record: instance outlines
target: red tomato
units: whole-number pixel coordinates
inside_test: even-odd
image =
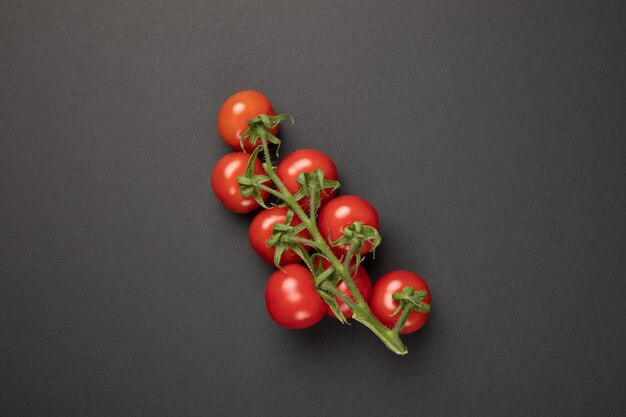
[[[247,121],[261,114],[266,114],[273,117],[276,114],[270,102],[262,93],[252,90],[246,90],[237,93],[228,98],[223,104],[218,113],[218,132],[225,143],[237,150],[241,151],[240,140],[241,136],[248,128]],[[244,139],[244,147],[247,152],[252,152],[255,147],[251,145],[247,139]],[[269,131],[276,136],[278,127]]]
[[[286,207],[272,207],[258,213],[250,224],[249,233],[249,240],[252,247],[258,255],[270,264],[274,264],[274,260],[275,248],[268,246],[267,241],[273,234],[273,226],[278,223],[285,223],[288,210]],[[287,249],[282,253],[280,265],[282,266],[293,263],[298,263],[301,259],[294,251]],[[297,226],[302,222],[295,214],[292,221],[292,226]],[[306,229],[297,235],[303,238],[310,238],[310,234]]]
[[[431,294],[427,284],[420,276],[409,271],[397,270],[388,273],[381,277],[374,285],[369,303],[371,310],[378,319],[389,328],[393,328],[400,316],[401,312],[394,316],[390,316],[398,308],[398,302],[392,299],[393,294],[397,292],[401,292],[403,287],[410,286],[417,290],[425,290],[429,293],[423,300],[426,304],[431,304]],[[400,333],[405,334],[413,333],[422,327],[426,322],[430,313],[424,313],[413,311],[409,316],[407,321]]]
[[[250,212],[258,208],[259,204],[251,197],[244,198],[240,193],[240,187],[237,181],[238,177],[244,174],[250,155],[239,152],[233,152],[222,157],[217,163],[213,170],[211,179],[213,191],[220,201],[230,210],[237,213],[245,213]],[[256,174],[261,175],[265,174],[261,161],[257,158],[254,164],[254,170]],[[265,191],[262,191],[261,196],[265,202],[270,195]]]
[[[309,327],[317,323],[323,318],[325,310],[325,303],[315,288],[312,275],[307,268],[299,264],[288,264],[281,270],[277,270],[270,278],[266,285],[265,295],[267,310],[273,320],[285,328],[298,329]]]
[[[352,277],[357,288],[366,302],[370,299],[372,284],[370,277],[361,264]],[[352,318],[352,312],[346,304],[338,298],[336,296],[336,301],[338,302],[340,309],[345,318]],[[344,281],[343,280],[338,283],[337,288],[350,299],[354,301],[354,297],[353,297]],[[326,314],[333,318],[337,318],[335,315],[327,304],[325,304],[326,310]],[[330,262],[325,259],[322,259],[322,267],[325,269],[331,266]],[[354,265],[353,261],[352,265]]]
[[[379,217],[374,207],[366,201],[356,196],[340,196],[327,203],[320,211],[318,219],[318,228],[321,234],[329,243],[342,237],[343,229],[348,226],[357,221],[369,226],[379,229]],[[336,246],[331,248],[337,253],[344,254],[349,250],[349,244]],[[371,246],[367,241],[363,246],[361,252],[362,256],[371,250]]]
[[[303,172],[308,172],[310,173],[316,169],[323,169],[325,179],[330,180],[337,180],[337,170],[333,161],[323,153],[315,150],[307,149],[301,149],[292,153],[280,162],[277,168],[277,174],[290,192],[295,195],[301,188],[296,180],[299,174]],[[322,205],[334,197],[335,191],[326,190],[320,193],[320,199]],[[300,202],[303,208],[308,209],[309,205],[308,198],[303,198]]]

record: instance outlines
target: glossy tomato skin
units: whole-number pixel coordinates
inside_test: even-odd
[[[317,323],[323,318],[325,310],[325,303],[315,288],[312,275],[307,268],[299,264],[289,264],[274,273],[267,282],[265,293],[266,305],[269,314],[274,321],[284,327],[292,329],[300,329],[312,326]]]
[[[428,285],[420,276],[409,271],[397,270],[388,273],[381,277],[374,285],[369,303],[371,309],[375,316],[385,325],[389,328],[393,328],[399,318],[401,313],[393,316],[389,316],[398,308],[398,302],[392,299],[393,294],[397,292],[401,292],[403,287],[410,286],[417,290],[426,290],[429,294],[422,300],[428,304],[432,304],[431,294]],[[405,334],[413,333],[422,327],[426,322],[430,314],[413,311],[409,316],[407,321],[400,333]]]
[[[226,155],[219,160],[213,170],[211,178],[212,187],[215,194],[225,207],[234,212],[239,213],[247,213],[253,211],[259,207],[259,204],[251,197],[244,198],[241,194],[237,178],[243,174],[249,159],[251,155],[238,152],[234,152]],[[261,161],[257,158],[254,164],[254,170],[256,174],[263,176],[264,172]],[[261,196],[264,201],[268,199],[269,195],[266,191],[262,191]]]
[[[223,104],[218,113],[218,131],[223,141],[236,150],[241,151],[240,140],[241,136],[248,128],[248,120],[262,114],[266,114],[272,116],[276,114],[269,100],[260,92],[253,90],[245,90],[237,93],[228,98]],[[246,152],[252,152],[255,148],[245,138],[244,145]],[[270,130],[274,135],[278,132],[278,127]]]
[[[300,190],[300,186],[296,180],[299,174],[303,172],[311,172],[317,169],[323,169],[325,179],[330,180],[337,180],[337,170],[333,161],[326,155],[320,151],[309,149],[300,149],[290,154],[280,162],[277,168],[277,174],[288,190],[294,195]],[[334,197],[335,191],[326,190],[320,193],[320,197],[321,205],[323,205]],[[304,209],[309,209],[309,199],[305,197],[299,202]]]
[[[360,221],[365,225],[371,226],[379,230],[379,219],[378,214],[374,207],[367,201],[357,196],[341,196],[333,199],[321,208],[318,218],[318,228],[321,234],[327,242],[335,241],[342,237],[343,229],[356,221]],[[339,254],[345,254],[349,248],[349,244],[332,247],[333,251]],[[371,245],[366,242],[361,251],[362,256],[371,250]]]
[[[273,234],[273,226],[278,223],[285,223],[288,210],[286,207],[276,207],[276,206],[259,212],[252,221],[249,228],[249,241],[254,251],[264,260],[273,265],[274,261],[275,248],[268,246],[267,241]],[[288,249],[282,253],[280,264],[282,266],[289,264],[300,262],[301,258],[293,251]],[[310,233],[305,229],[297,236],[310,239]],[[300,219],[294,215],[291,225],[296,226],[301,223]],[[307,251],[310,248],[304,247]]]
[[[372,287],[372,283],[370,277],[361,264],[353,275],[353,280],[358,290],[366,302],[368,302],[370,298]],[[353,314],[349,307],[342,301],[336,297],[339,307],[345,318],[351,318]],[[350,292],[348,287],[343,280],[338,283],[337,288],[350,299],[354,301],[354,298]],[[336,318],[336,316],[325,302],[326,314],[332,318]],[[323,258],[322,263],[323,268],[325,269],[331,266],[330,262]],[[354,265],[353,261],[352,265]]]

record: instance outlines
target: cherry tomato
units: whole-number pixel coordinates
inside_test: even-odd
[[[272,116],[276,114],[270,102],[262,93],[252,90],[245,90],[237,93],[228,98],[223,104],[218,113],[218,132],[225,143],[237,150],[241,151],[240,140],[241,136],[248,128],[248,120],[262,114],[266,114]],[[247,139],[244,139],[244,147],[247,152],[252,152],[255,147],[251,145]],[[276,136],[278,127],[269,131]]]
[[[397,292],[401,292],[403,287],[410,286],[417,290],[425,290],[429,293],[423,300],[426,304],[431,304],[431,294],[427,284],[420,276],[409,271],[397,270],[388,273],[381,277],[374,285],[369,303],[371,310],[378,319],[389,328],[393,328],[400,316],[401,312],[393,316],[390,315],[394,313],[398,306],[398,302],[392,299],[393,294]],[[422,327],[426,322],[430,313],[424,313],[413,311],[409,316],[407,321],[400,333],[405,334],[413,333]]]
[[[225,207],[234,212],[239,213],[245,213],[250,212],[258,208],[259,204],[251,197],[243,197],[240,193],[240,187],[237,181],[238,177],[244,174],[250,155],[239,152],[234,152],[226,155],[219,160],[213,170],[211,180],[213,190],[215,194]],[[264,172],[261,161],[257,158],[254,164],[254,170],[256,174],[263,176]],[[265,191],[262,191],[261,196],[265,202],[270,195]]]
[[[249,229],[249,240],[252,247],[259,256],[270,264],[274,264],[275,248],[268,246],[267,241],[273,234],[273,226],[278,223],[285,223],[288,210],[286,207],[270,207],[272,208],[260,211],[255,217],[251,223]],[[282,266],[293,263],[298,263],[302,259],[293,251],[288,249],[282,252],[280,264]],[[302,238],[311,238],[310,234],[306,229],[297,235]],[[294,215],[291,225],[296,226],[301,223],[300,219]],[[310,249],[306,245],[305,249]]]
[[[325,303],[315,288],[312,275],[307,268],[299,264],[290,264],[272,274],[266,286],[265,295],[267,310],[273,320],[285,328],[298,329],[309,327],[317,323],[323,318],[325,310]]]
[[[328,202],[320,211],[318,219],[318,228],[321,234],[329,243],[342,237],[343,229],[348,226],[357,221],[369,226],[379,229],[379,217],[374,207],[362,198],[354,196],[340,196]],[[348,244],[331,247],[337,254],[345,254],[349,248]],[[361,252],[362,256],[371,250],[371,246],[367,241],[363,246]]]
[[[357,288],[366,302],[369,301],[372,287],[372,283],[370,277],[361,264],[352,277]],[[338,302],[340,309],[345,318],[352,318],[352,312],[346,304],[337,297],[336,300]],[[343,280],[338,283],[337,288],[350,299],[354,301],[354,298],[345,282]],[[329,306],[325,302],[326,314],[332,318],[336,318],[335,314],[332,311]],[[322,267],[325,269],[331,266],[330,262],[326,259],[322,259]],[[353,261],[351,265],[355,265]]]
[[[301,149],[292,153],[280,162],[277,168],[277,174],[290,192],[295,195],[301,188],[296,180],[299,174],[303,172],[311,172],[317,169],[323,169],[325,179],[330,180],[337,180],[337,170],[333,161],[326,155],[322,152],[310,149]],[[321,206],[334,197],[336,191],[325,190],[320,193]],[[308,209],[309,205],[308,197],[299,201],[303,208]]]

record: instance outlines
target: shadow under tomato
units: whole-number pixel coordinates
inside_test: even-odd
[[[326,316],[320,322],[315,325],[308,328],[295,330],[289,329],[283,329],[277,334],[278,340],[277,342],[297,351],[318,357],[329,354],[342,348],[341,343],[345,336],[342,331],[344,330],[342,325],[336,320]]]

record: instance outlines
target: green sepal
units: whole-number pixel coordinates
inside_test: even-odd
[[[398,307],[391,316],[397,315],[401,311],[408,307],[412,310],[422,313],[428,313],[430,310],[430,305],[422,301],[428,294],[428,292],[424,290],[415,291],[413,287],[409,286],[403,287],[401,292],[397,292],[392,295],[393,300],[398,301]]]
[[[328,260],[328,258],[319,252],[314,252],[310,256],[313,261],[314,265],[314,274],[319,277],[335,286],[341,281],[341,276],[337,273],[332,265],[325,269],[322,266],[321,260],[324,259]],[[320,280],[317,286],[321,285],[323,281]]]
[[[328,281],[332,284],[334,284],[330,278],[335,274],[335,271],[333,267],[330,267],[315,276],[315,284],[319,289],[324,282]]]
[[[317,193],[316,204],[316,208],[319,208],[320,202],[319,193],[323,192],[326,196],[328,188],[332,192],[340,188],[340,183],[335,180],[328,180],[324,179],[324,171],[318,168],[311,172],[302,172],[297,176],[296,181],[301,187],[294,197],[297,201],[304,197],[311,197],[313,193]]]
[[[244,141],[246,137],[252,145],[256,145],[259,140],[263,138],[269,143],[277,145],[277,155],[281,140],[269,132],[269,130],[274,128],[281,122],[287,119],[291,120],[293,124],[293,119],[290,115],[282,114],[273,116],[269,116],[266,114],[261,114],[248,120],[248,129],[241,135],[240,142],[241,149],[245,152],[243,140]]]
[[[279,246],[275,248],[274,258],[274,262],[275,266],[279,268],[281,267],[280,262],[283,253],[287,248],[284,246]]]
[[[293,196],[296,201],[300,201],[301,199],[306,197],[305,192],[301,189],[299,189],[297,193]]]
[[[294,227],[293,232],[296,236],[306,229],[306,226],[303,224],[301,223],[296,226],[292,226]]]
[[[317,275],[321,273],[321,272],[325,270],[322,268],[322,264],[321,260],[324,259],[328,259],[324,255],[319,252],[314,252],[311,256],[311,258],[314,264],[314,269],[313,271],[315,275]],[[317,262],[319,258],[320,262]]]
[[[319,168],[310,173],[308,172],[302,172],[297,176],[296,181],[301,187],[301,189],[305,191],[305,195],[310,196],[313,189],[318,190],[323,186],[324,176],[323,170]]]
[[[277,267],[279,267],[281,256],[285,250],[290,249],[300,256],[309,268],[312,270],[314,269],[313,261],[307,251],[297,242],[293,241],[293,239],[306,228],[302,223],[294,227],[290,224],[293,220],[293,212],[289,209],[284,223],[278,223],[274,225],[272,229],[273,233],[268,239],[267,242],[268,246],[275,247],[274,262]]]
[[[253,192],[252,196],[254,199],[259,205],[260,206],[265,209],[269,208],[265,203],[263,199],[258,191],[254,192]]]
[[[353,246],[354,254],[359,254],[365,242],[369,242],[371,246],[371,251],[374,257],[375,250],[380,244],[382,239],[377,229],[368,225],[364,225],[358,221],[353,223],[349,226],[343,229],[343,234],[340,238],[333,242],[331,242],[331,245],[336,246],[349,244]]]
[[[250,197],[254,198],[259,205],[264,208],[268,208],[261,196],[260,191],[258,184],[266,181],[268,177],[264,176],[256,176],[253,178],[247,178],[243,176],[238,177],[238,182],[240,186],[240,194],[244,197]]]
[[[301,245],[297,244],[295,244],[295,246],[289,248],[298,254],[302,260],[303,260],[307,267],[311,270],[313,269],[313,262],[309,254]]]
[[[238,177],[237,181],[240,186],[240,194],[244,197],[252,197],[262,208],[268,208],[262,198],[260,194],[259,184],[268,181],[270,177],[263,175],[256,175],[254,171],[254,163],[261,149],[261,146],[257,146],[251,154],[249,158],[243,175]]]
[[[257,146],[251,154],[249,158],[244,172],[244,176],[248,178],[252,178],[255,174],[254,169],[254,164],[258,155],[262,148],[261,146]]]
[[[281,244],[285,244],[289,243],[286,237],[293,236],[293,227],[287,224],[279,223],[275,223],[272,229],[273,233],[267,241],[268,246],[272,247],[276,247]]]
[[[322,298],[326,303],[339,321],[343,324],[348,324],[348,322],[341,310],[335,296],[326,292],[322,290],[318,290],[318,292]]]

